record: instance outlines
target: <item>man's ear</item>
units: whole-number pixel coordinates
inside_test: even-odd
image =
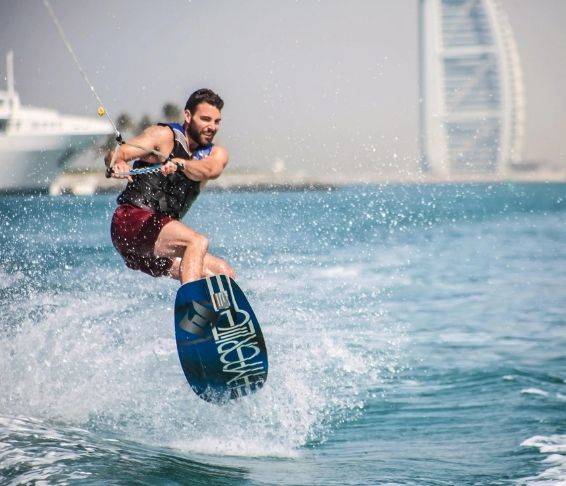
[[[185,109],[184,112],[184,116],[186,123],[190,123],[192,118],[192,116],[191,112],[187,109]]]

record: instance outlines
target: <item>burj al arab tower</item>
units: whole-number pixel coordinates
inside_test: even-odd
[[[423,171],[441,177],[490,174],[502,176],[522,160],[522,144],[524,129],[524,92],[521,68],[517,49],[507,17],[497,0],[419,0],[420,88],[420,128],[421,162]]]

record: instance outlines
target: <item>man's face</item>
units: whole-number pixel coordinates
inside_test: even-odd
[[[197,105],[194,114],[192,114],[187,110],[185,110],[185,119],[188,123],[187,133],[192,140],[200,145],[206,145],[212,142],[213,139],[219,129],[221,120],[221,114],[219,109],[207,103],[204,102]]]

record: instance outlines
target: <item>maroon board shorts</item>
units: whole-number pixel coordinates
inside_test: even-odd
[[[141,271],[155,277],[166,276],[173,263],[172,259],[165,257],[159,257],[154,254],[154,246],[161,229],[168,223],[175,219],[148,209],[141,208],[128,204],[121,204],[116,209],[113,216],[111,226],[111,236],[113,244],[122,257],[129,268]]]

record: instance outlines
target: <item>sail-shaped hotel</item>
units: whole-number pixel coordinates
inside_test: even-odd
[[[522,73],[517,49],[507,17],[497,0],[419,0],[421,166],[424,172],[443,178],[485,174],[504,176],[522,160],[522,148],[525,106]]]

